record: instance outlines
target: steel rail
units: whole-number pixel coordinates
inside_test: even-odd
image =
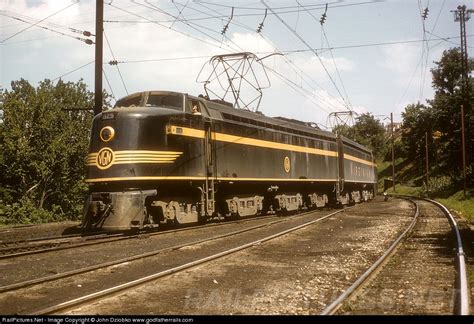
[[[27,243],[43,241],[49,241],[65,239],[74,238],[84,238],[107,235],[113,233],[101,232],[96,232],[98,233],[84,234],[69,234],[53,236],[49,236],[32,238],[27,238],[16,240],[0,241],[0,245],[15,245],[23,243]]]
[[[208,238],[165,248],[150,252],[140,254],[129,257],[107,262],[102,263],[69,271],[52,275],[45,277],[37,278],[3,286],[0,286],[0,293],[15,290],[22,288],[68,277],[75,275],[92,271],[112,266],[153,256],[170,251],[211,241],[230,236],[242,233],[256,229],[273,225],[279,223],[288,221],[292,219],[310,214],[314,212],[313,210],[282,219],[263,224],[225,234],[223,234]],[[231,222],[215,224],[218,225],[224,225],[240,221],[234,221]],[[258,219],[270,218],[274,216],[267,216]],[[239,222],[243,223],[245,222],[241,221]]]
[[[412,202],[415,206],[415,213],[412,221],[406,230],[396,239],[379,259],[346,290],[319,314],[322,315],[333,315],[341,307],[343,302],[349,298],[369,277],[374,274],[395,250],[399,245],[404,238],[411,232],[415,225],[419,215],[419,207],[417,203],[412,200],[408,198],[403,198]]]
[[[456,283],[456,294],[455,311],[456,315],[470,315],[469,290],[469,283],[467,279],[467,270],[465,260],[465,255],[462,243],[462,241],[458,226],[453,216],[445,206],[434,200],[426,198],[403,195],[397,195],[398,197],[416,199],[427,201],[435,205],[440,208],[448,219],[448,221],[456,237],[457,244],[456,253],[456,268],[457,272]]]
[[[278,217],[278,215],[266,215],[259,217],[250,217],[238,220],[210,223],[203,225],[160,231],[143,231],[136,234],[128,235],[124,232],[120,233],[105,233],[101,232],[100,234],[88,236],[89,235],[76,237],[86,240],[98,240],[94,242],[84,242],[77,244],[65,245],[71,242],[65,241],[66,242],[48,243],[50,244],[62,244],[62,246],[58,246],[47,248],[6,254],[0,255],[0,260],[3,259],[18,257],[28,255],[44,253],[92,245],[136,238],[145,235],[154,236],[178,232],[203,228],[211,226],[216,226],[237,223],[274,217]],[[34,249],[36,246],[20,246],[14,247],[0,248],[0,253],[9,251],[10,250],[19,250],[31,248]],[[27,240],[19,240],[18,243],[27,242]],[[42,239],[30,239],[33,241],[39,241]],[[52,239],[59,239],[62,237],[52,237]],[[64,239],[71,238],[68,236],[63,236]],[[44,238],[44,240],[48,240],[50,238]],[[74,235],[72,238],[76,238]],[[119,238],[111,239],[115,237]]]
[[[82,235],[86,240],[96,239],[97,240],[102,239],[107,241],[88,242],[78,244],[64,245],[69,242],[58,242],[58,244],[62,244],[62,246],[57,246],[48,248],[0,255],[0,260],[4,259],[24,256],[74,248],[118,241],[141,237],[142,235],[147,236],[153,236],[179,232],[204,228],[211,226],[218,226],[237,223],[244,223],[244,222],[276,217],[280,217],[282,215],[274,214],[268,214],[261,216],[250,216],[234,220],[211,220],[207,223],[203,225],[191,225],[186,227],[174,229],[143,230],[137,233],[131,234],[127,234],[127,232],[100,232],[96,235],[90,234]],[[34,248],[34,246],[18,246],[20,247],[0,248],[0,253],[10,250],[19,250],[23,249]],[[315,209],[309,211],[297,214],[296,216],[302,216],[309,212],[313,212]],[[112,240],[109,238],[118,236],[122,236]],[[20,240],[17,242],[24,242],[30,240]],[[106,236],[104,237],[100,237],[94,238],[94,236]],[[42,239],[30,239],[38,241]],[[67,235],[63,238],[69,238]],[[89,235],[93,238],[88,238]],[[53,237],[54,240],[57,237]]]
[[[77,244],[69,244],[72,242],[62,242],[50,243],[53,244],[64,244],[64,245],[47,248],[33,250],[13,253],[3,254],[5,255],[0,255],[0,260],[5,259],[35,254],[39,254],[49,252],[62,250],[75,248],[93,245],[118,241],[133,238],[128,236],[121,236],[117,237],[104,237],[96,238],[91,242],[81,242]],[[15,250],[28,249],[28,246],[20,246],[22,247],[7,248],[0,252],[6,252],[9,250]],[[30,248],[34,248],[34,246],[30,246]]]
[[[456,268],[457,272],[456,285],[456,298],[455,309],[456,315],[469,315],[470,311],[467,274],[467,270],[465,262],[465,255],[462,243],[460,232],[457,224],[453,216],[450,212],[445,206],[438,202],[430,199],[421,198],[434,204],[441,209],[447,218],[456,237],[457,244],[456,253]]]
[[[336,211],[322,217],[274,234],[255,241],[238,246],[194,261],[169,269],[125,283],[74,299],[46,308],[35,311],[33,314],[40,315],[50,314],[58,311],[77,306],[90,301],[128,289],[165,276],[170,275],[195,266],[223,257],[260,244],[273,239],[303,228],[326,219],[351,208],[351,207]]]

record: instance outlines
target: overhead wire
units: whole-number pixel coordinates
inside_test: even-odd
[[[122,64],[139,63],[157,62],[166,61],[171,61],[184,60],[203,59],[207,59],[211,58],[207,55],[205,56],[193,56],[185,57],[165,58],[148,59],[138,60],[130,60],[122,61],[118,61],[116,62]]]
[[[274,13],[277,18],[288,28],[304,45],[308,47],[309,50],[315,54],[331,82],[336,89],[338,93],[341,97],[347,107],[350,108],[350,106],[345,102],[344,97],[324,64],[324,63],[318,53],[294,30],[278,15],[274,12],[270,6],[268,6],[264,0],[261,0],[262,4],[264,4],[270,11]]]
[[[135,16],[150,22],[151,23],[156,24],[161,27],[168,29],[185,36],[196,40],[206,44],[215,47],[220,48],[222,47],[218,45],[205,40],[197,37],[178,30],[173,28],[171,28],[156,21],[152,20],[148,18],[132,12],[128,10],[118,7],[110,3],[106,4],[110,6],[134,16]]]
[[[299,67],[292,60],[285,56],[282,57],[286,63],[297,75],[300,74],[305,83],[314,91],[314,94],[321,102],[326,101],[326,104],[333,107],[334,110],[339,110],[339,108],[335,108],[335,106],[324,97],[319,97],[316,91],[307,80],[304,80],[303,76],[310,80],[312,82],[318,87],[324,91],[327,91],[323,87],[318,84],[315,80]],[[270,47],[274,48],[277,53],[283,53],[279,49],[274,46],[269,40],[264,37],[262,33],[257,33]],[[252,32],[255,32],[255,29],[248,26],[235,20],[234,19],[232,23]],[[209,11],[212,11],[219,14],[220,13],[204,5],[200,2],[197,3]],[[261,53],[264,54],[270,54],[273,52]],[[334,97],[336,101],[340,99]],[[333,96],[332,95],[328,93],[329,96]],[[318,107],[321,105],[314,105]],[[210,15],[207,11],[206,14]]]
[[[432,29],[431,28],[430,37],[431,39],[432,34],[435,30],[441,14],[445,4],[446,0],[443,0],[442,4],[439,11],[436,19]]]
[[[421,102],[422,101],[423,93],[428,67],[429,48],[426,35],[426,30],[425,21],[428,8],[427,6],[425,10],[426,14],[424,16],[422,13],[423,9],[421,0],[418,0],[418,4],[420,17],[422,26],[423,34],[422,53],[421,51],[422,60],[420,85],[419,94],[419,101]],[[428,3],[429,5],[429,0]]]
[[[428,31],[429,34],[445,41],[452,44],[457,46],[458,48],[460,45],[460,43],[456,43],[451,41],[450,39],[461,38],[459,37],[442,37],[437,35],[433,33]],[[472,37],[474,36],[474,35],[466,35],[467,38]],[[474,48],[473,46],[468,46],[466,47],[473,48]]]
[[[333,8],[346,7],[363,5],[372,4],[380,2],[379,0],[373,0],[375,1],[370,1],[355,3],[344,4],[340,4],[342,1],[336,1],[328,4],[329,8]],[[274,11],[283,10],[277,13],[280,13],[278,14],[294,13],[298,11],[298,6],[288,6],[284,7],[274,7]],[[227,8],[231,8],[232,6],[216,3],[205,1],[199,1],[200,4],[206,4],[214,6],[224,7]],[[325,7],[326,3],[322,4],[311,4],[305,6],[308,7],[313,7],[308,10],[318,10]],[[239,9],[259,11],[263,11],[266,10],[262,8],[238,7],[234,6],[234,8]],[[260,15],[258,14],[249,14],[246,16],[255,15]],[[294,10],[285,10],[287,9],[296,9]]]
[[[212,39],[216,41],[220,41],[219,40],[214,38],[210,35],[198,29],[199,28],[201,28],[213,33],[220,34],[220,33],[215,30],[211,28],[194,23],[192,24],[197,27],[195,27],[191,26],[191,24],[183,15],[183,18],[179,18],[179,15],[182,15],[181,11],[178,16],[169,13],[155,4],[153,4],[147,0],[144,1],[150,6],[143,5],[145,4],[137,3],[137,4],[145,8],[147,8],[161,13],[172,18],[173,18],[172,25],[168,28],[171,28],[174,24],[177,21],[181,22],[186,25]],[[173,2],[175,5],[176,6],[176,2]],[[136,0],[131,0],[134,1]],[[184,9],[184,4],[183,7]]]
[[[6,10],[0,10],[0,15],[1,15],[20,21],[24,23],[34,23],[39,21],[39,19],[33,18],[29,16]],[[51,22],[43,21],[41,24],[50,26],[51,28],[62,29],[67,30],[71,32],[87,36],[90,36],[88,35],[94,36],[93,34],[86,31],[80,30],[76,28],[55,23]],[[5,28],[5,26],[0,26],[0,29]],[[20,25],[24,25],[22,24],[17,24]]]
[[[51,80],[54,81],[55,81],[62,78],[63,77],[75,72],[95,62],[95,60],[93,60],[72,70],[61,75]]]
[[[151,6],[147,6],[143,4],[139,3],[136,3],[139,5],[152,10],[157,11],[174,18],[186,25],[192,29],[200,33],[217,42],[217,43],[221,43],[221,41],[208,33],[201,30],[200,28],[208,30],[208,31],[220,34],[216,31],[210,28],[193,23],[193,24],[189,23],[186,19],[180,19],[155,5],[151,3],[147,1],[145,2]],[[177,31],[171,27],[167,27],[167,28],[173,30]],[[233,50],[235,50],[235,48],[231,48],[230,46],[227,46]]]
[[[328,113],[332,112],[328,110],[324,107],[319,105],[315,102],[313,101],[313,97],[311,97],[312,93],[305,89],[300,86],[293,81],[286,77],[282,74],[277,71],[266,65],[265,64],[265,68],[272,72],[272,73],[287,84],[294,90],[308,99],[316,106],[317,106]]]
[[[95,44],[92,40],[67,34],[53,29],[49,27],[43,26],[38,24],[36,27],[55,33],[81,41],[89,45]],[[10,15],[3,13],[0,10],[0,15],[4,16],[26,23],[32,23],[28,21],[21,18]],[[84,31],[80,31],[81,34],[86,35],[93,35],[88,32]]]
[[[347,92],[343,81],[336,63],[336,61],[332,52],[332,50],[329,50],[334,66],[344,93],[345,97],[350,108],[352,109],[352,106]],[[329,49],[331,46],[324,28],[324,24],[320,23],[322,33],[326,42]],[[301,6],[316,22],[320,22],[319,21],[310,11],[305,8],[305,6],[301,5]],[[298,1],[296,1],[299,5],[300,5]]]
[[[117,62],[117,61],[114,54],[111,46],[107,36],[105,30],[103,31],[104,37],[105,39],[111,54],[114,61]],[[129,93],[123,78],[122,74],[118,65],[119,64],[115,64],[116,67],[121,80],[123,86],[128,96]]]
[[[196,3],[207,11],[203,11],[192,7],[189,7],[190,10],[193,10],[207,15],[213,17],[211,13],[212,12],[217,14],[221,13],[207,6],[202,4],[200,1]],[[234,19],[235,20],[231,20],[231,24],[238,26],[248,31],[255,32],[255,29],[248,26]],[[282,57],[292,69],[298,74],[295,67],[305,74],[300,68],[290,60],[289,61],[286,57]],[[263,35],[259,34],[271,47],[275,48],[276,52],[279,52]],[[316,91],[313,95],[322,102],[326,100],[327,101],[324,97],[318,97]],[[339,109],[335,108],[331,102],[325,102],[329,106],[333,106],[333,109]],[[306,93],[311,93],[311,92],[301,87]],[[320,107],[320,105],[311,100],[316,106]],[[289,79],[284,81],[285,83],[292,82]],[[315,82],[321,89],[325,90],[313,80],[312,81]],[[264,54],[270,54],[274,52],[267,52]],[[274,69],[269,69],[273,74]],[[276,76],[281,79],[281,74]],[[310,84],[306,81],[305,79],[306,84]],[[304,94],[306,97],[308,95]],[[183,4],[177,3],[181,5]],[[302,94],[301,92],[298,93]]]
[[[186,4],[183,6],[181,10],[177,7],[176,3],[173,0],[172,2],[178,11],[178,14],[172,24],[171,27],[173,26],[182,14],[182,13],[188,5],[190,0],[187,0]],[[184,14],[183,17],[184,19]]]
[[[324,50],[335,50],[343,48],[352,48],[372,46],[378,46],[389,45],[395,43],[404,43],[417,42],[415,41],[406,41],[402,42],[392,42],[382,43],[368,44],[356,45],[337,47],[331,47],[328,42],[328,48],[326,49],[321,48],[318,52],[320,53]],[[120,62],[123,63],[137,63],[141,61],[143,62],[148,61],[169,60],[174,59],[172,60],[185,59],[193,59],[191,58],[172,58],[170,59],[147,60],[125,61]],[[308,49],[309,50],[294,50],[282,51],[289,54],[302,52],[313,51]],[[436,39],[427,39],[426,38],[420,42],[439,41]],[[451,37],[453,38],[447,37],[449,38],[442,38],[445,42],[450,42],[449,39],[460,38],[458,37]],[[238,25],[239,21],[233,21],[231,24]],[[209,17],[209,19],[219,19],[219,17]],[[193,18],[188,17],[187,21],[191,21]],[[157,23],[154,21],[149,21],[146,23]],[[222,15],[223,18],[229,16]],[[261,11],[265,9],[260,8]],[[163,27],[168,28],[167,25]],[[203,41],[202,38],[198,40]],[[119,7],[117,10],[121,10]],[[176,18],[175,21],[179,21]],[[194,57],[197,58],[202,58],[200,57]],[[427,32],[431,34],[428,30]],[[1,45],[6,45],[5,43]],[[216,44],[211,44],[214,46]],[[472,35],[467,36],[471,37]],[[79,69],[85,66],[80,67]],[[178,14],[178,18],[180,17]],[[245,27],[239,26],[243,28]],[[434,27],[432,31],[434,31]],[[71,71],[71,73],[75,71]],[[221,48],[220,46],[217,47]],[[443,4],[444,6],[444,1]],[[260,15],[262,14],[257,14]],[[439,13],[438,16],[439,18]],[[245,15],[240,15],[243,16]],[[436,22],[435,25],[436,27]],[[190,35],[185,35],[188,36]],[[10,42],[13,43],[15,42]],[[6,43],[9,44],[11,43]]]
[[[107,83],[112,95],[112,97],[114,100],[118,100],[116,98],[110,82],[109,81],[109,80],[105,71],[105,69],[102,69],[104,77],[105,77],[106,81],[106,83]],[[127,94],[128,96],[128,91]]]
[[[0,43],[3,43],[8,40],[18,35],[31,28],[48,19],[71,7],[71,6],[75,5],[80,1],[78,0],[77,1],[55,12],[36,22],[26,27],[19,31],[4,39],[0,41]]]
[[[399,105],[411,86],[411,84],[422,61],[422,60],[421,56],[411,76],[410,80],[407,84],[403,93],[398,99],[397,101],[397,105]],[[431,49],[432,49],[443,43],[443,40],[441,40],[441,41],[431,47]]]
[[[342,90],[344,94],[348,104],[351,109],[352,109],[352,105],[347,92],[343,81],[341,76],[334,56],[332,50],[329,50],[335,69],[342,88]],[[330,44],[326,33],[323,25],[321,28],[323,32],[324,37],[329,48],[330,48]]]
[[[218,33],[223,36],[222,37],[221,45],[224,39],[225,39],[229,42],[235,45],[240,51],[244,51],[242,48],[231,39],[227,36],[225,32],[223,33],[222,32]],[[191,10],[208,15],[210,18],[214,19],[218,19],[222,21],[222,19],[212,15],[208,12],[203,11],[189,6],[188,8]],[[195,3],[197,4],[204,7],[210,11],[216,12],[216,13],[220,14],[220,13],[214,10],[203,5],[199,2]],[[229,24],[234,24],[234,23],[233,19],[230,19],[227,23],[227,28],[225,28],[225,26],[223,30],[228,28]],[[176,1],[175,0],[174,3],[182,6],[184,5]],[[191,23],[191,19],[185,19],[190,23]],[[231,18],[235,16],[232,10],[232,14]],[[226,19],[229,16],[225,16]]]

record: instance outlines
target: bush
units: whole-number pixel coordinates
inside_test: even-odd
[[[34,202],[28,199],[23,199],[18,202],[11,205],[7,205],[0,208],[0,223],[8,225],[19,224],[44,223],[58,221],[61,217],[61,213],[58,206],[53,206],[52,210],[50,211],[40,208],[36,208]]]
[[[464,183],[463,175],[461,170],[457,170],[456,173],[451,173],[450,175],[446,175],[434,176],[429,179],[429,187],[428,185],[429,193],[427,190],[425,181],[422,186],[422,193],[425,195],[430,195],[442,198],[446,198],[452,195],[456,192],[463,188],[463,181]],[[466,168],[466,183],[468,188],[472,188],[472,179],[473,169],[471,165]],[[442,167],[437,171],[442,173]]]

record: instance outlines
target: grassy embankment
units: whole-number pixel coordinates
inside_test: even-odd
[[[455,211],[458,215],[469,221],[472,224],[474,224],[474,189],[467,189],[466,197],[462,190],[456,192],[446,197],[446,195],[430,195],[430,198],[435,199],[450,209]],[[415,185],[421,182],[420,179],[413,170],[414,168],[412,164],[397,159],[396,164],[396,178],[398,174],[401,184],[397,183],[395,190],[395,194],[409,195],[423,197],[427,197],[423,187]],[[383,183],[385,178],[391,178],[392,172],[391,163],[387,162],[377,162],[379,178],[379,193],[383,192]],[[393,188],[388,188],[387,193],[392,194],[394,193]]]

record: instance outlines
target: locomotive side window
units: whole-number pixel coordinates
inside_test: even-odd
[[[150,94],[148,97],[146,104],[147,107],[155,107],[168,108],[183,111],[183,96],[181,95],[167,94]]]

